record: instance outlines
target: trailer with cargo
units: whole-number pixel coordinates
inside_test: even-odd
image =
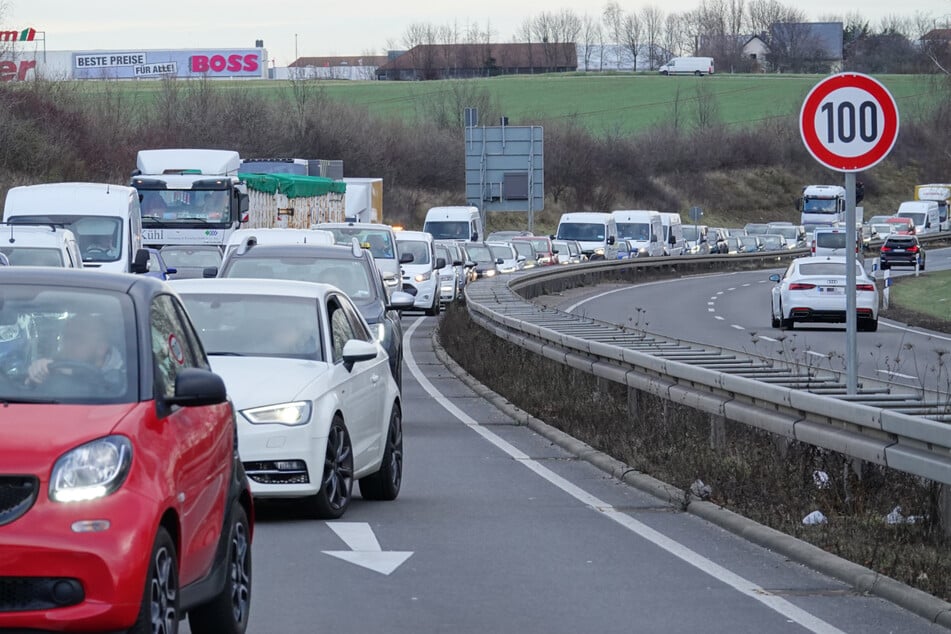
[[[241,173],[241,178],[246,187],[249,202],[247,214],[240,228],[284,228],[307,229],[319,223],[342,222],[345,216],[345,198],[348,188],[346,183],[326,178],[300,175],[275,173],[271,174],[259,174]]]

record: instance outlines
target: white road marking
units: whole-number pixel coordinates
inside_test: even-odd
[[[548,469],[494,433],[481,425],[440,393],[424,375],[415,361],[410,342],[413,334],[425,318],[417,318],[404,334],[404,360],[413,377],[432,398],[458,420],[509,456],[564,492],[590,508],[604,515],[630,531],[701,571],[733,588],[744,595],[759,602],[810,631],[823,634],[845,634],[837,628],[780,597],[772,595],[765,589],[742,577],[620,511]]]
[[[580,300],[564,309],[565,311],[570,313],[579,306],[586,303],[614,293],[625,291],[630,291],[635,286],[625,286],[597,294]],[[736,273],[714,273],[708,274],[692,276],[688,279],[703,279],[701,278],[729,275],[735,275]],[[672,280],[659,280],[654,282],[648,282],[636,285],[637,288],[661,284],[670,284]]]
[[[720,320],[724,320],[725,318],[721,316],[717,315],[716,317],[715,315],[715,319]]]
[[[813,351],[807,351],[807,354],[814,356],[823,358],[827,358],[827,354]]]
[[[722,290],[717,292],[717,296],[721,295],[725,292],[723,291]]]
[[[732,324],[731,327],[738,330],[745,330],[745,328],[743,326],[735,324]]]
[[[759,336],[760,339],[773,342],[778,342],[778,340],[774,338],[767,336],[761,336],[763,335]]]
[[[707,308],[708,312],[715,312],[715,308]]]
[[[377,539],[368,523],[354,522],[325,522],[351,549],[347,551],[322,551],[323,553],[337,558],[380,573],[387,576],[413,555],[413,551],[382,551]]]
[[[926,331],[922,331],[921,329],[910,328],[891,323],[884,320],[880,320],[880,324],[888,327],[918,335],[951,342],[951,337],[944,335]]]
[[[748,287],[752,284],[748,283],[744,283],[743,285],[742,283],[742,287]]]
[[[714,300],[706,303],[708,304],[706,305],[710,306],[714,306],[715,304]]]
[[[917,379],[918,377],[890,371],[878,369],[876,372],[888,375],[894,377],[902,378],[907,379]]]
[[[731,287],[726,290],[728,291],[735,291],[736,289],[736,287]]]

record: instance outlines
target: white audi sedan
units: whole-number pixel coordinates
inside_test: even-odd
[[[400,494],[403,459],[400,394],[388,365],[387,354],[347,295],[332,285],[296,281],[222,278],[172,281],[197,329],[214,371],[222,376],[238,415],[238,450],[256,498],[300,498],[312,515],[322,519],[341,518],[351,501],[354,479],[364,499],[393,500]]]
[[[797,322],[845,323],[847,313],[846,258],[842,256],[811,256],[795,259],[782,276],[778,274],[771,275],[769,279],[777,283],[772,289],[772,303],[771,322],[773,328],[792,329]],[[866,272],[860,263],[856,261],[856,294],[857,330],[876,332],[878,323],[879,295],[876,283]]]

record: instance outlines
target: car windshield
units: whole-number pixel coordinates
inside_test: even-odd
[[[98,404],[134,402],[138,400],[138,369],[134,312],[131,299],[124,294],[98,290],[6,284],[0,287],[0,401],[14,401]]]
[[[885,245],[892,248],[907,248],[918,244],[914,237],[909,237],[889,236],[885,241]]]
[[[221,250],[215,249],[195,249],[184,247],[165,247],[161,250],[161,254],[167,265],[174,268],[191,267],[214,267],[220,265],[222,258]]]
[[[926,220],[926,215],[924,212],[918,213],[903,212],[901,217],[911,219],[916,226],[925,224]]]
[[[434,239],[465,240],[470,240],[470,226],[468,221],[428,221],[424,223],[423,231],[430,233]]]
[[[230,219],[229,194],[227,190],[177,189],[167,189],[163,190],[141,190],[141,212],[144,227],[166,227],[170,225],[196,225],[228,223]]]
[[[7,222],[16,223],[62,225],[72,231],[76,237],[83,262],[101,263],[118,261],[122,254],[123,223],[121,217],[74,214],[45,214],[41,215],[14,216]]]
[[[561,223],[558,227],[557,237],[561,239],[595,242],[604,241],[605,237],[606,225],[598,223],[565,222],[567,223]]]
[[[325,358],[321,343],[317,302],[310,298],[260,295],[243,295],[227,293],[181,293],[182,299],[192,320],[199,332],[202,343],[209,356],[259,356],[314,360],[319,361]]]
[[[650,225],[646,223],[617,223],[617,229],[619,238],[624,239],[630,239],[642,241],[646,241],[650,239]]]
[[[489,247],[482,245],[467,245],[465,248],[467,254],[470,260],[477,263],[493,263],[495,260]]]
[[[744,251],[757,250],[759,245],[759,239],[755,236],[738,236],[737,238],[739,249]]]
[[[10,265],[19,266],[44,266],[63,267],[64,263],[61,250],[54,248],[30,247],[0,247],[0,252],[7,256]]]
[[[374,258],[383,259],[394,259],[396,250],[390,232],[384,229],[370,229],[362,227],[324,227],[319,228],[332,232],[336,243],[350,247],[355,236],[363,248],[369,249]]]
[[[682,231],[684,240],[689,241],[697,241],[700,234],[700,229],[696,226],[691,225],[687,225],[682,227]]]
[[[507,245],[490,245],[489,247],[493,257],[508,260],[517,258],[514,247]]]
[[[425,265],[429,264],[431,260],[430,253],[430,243],[423,240],[398,240],[398,247],[401,254],[409,253],[413,255],[412,265]]]
[[[521,240],[513,240],[512,244],[516,251],[527,258],[532,259],[536,258],[535,250],[530,242]]]
[[[798,227],[792,226],[777,226],[770,229],[770,233],[784,236],[788,240],[798,241],[799,236],[799,231]]]
[[[364,260],[355,258],[301,257],[269,257],[249,255],[231,257],[221,277],[234,278],[255,278],[292,280],[325,283],[335,286],[343,291],[357,303],[363,303],[376,298],[375,285],[370,282],[371,271]]]
[[[777,248],[783,246],[783,237],[778,235],[768,234],[764,234],[761,238],[761,242],[765,248]]]

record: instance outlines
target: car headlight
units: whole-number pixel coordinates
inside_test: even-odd
[[[594,254],[603,256],[605,252],[605,251],[604,247],[599,247],[594,249]]]
[[[482,274],[486,277],[491,277],[496,275],[497,271],[494,269],[488,269]]]
[[[253,424],[279,424],[291,426],[307,423],[310,419],[311,413],[311,403],[307,401],[284,403],[242,410],[241,414]]]
[[[128,474],[132,459],[132,446],[130,440],[123,436],[109,436],[79,446],[60,457],[54,465],[50,482],[49,495],[52,500],[58,502],[72,502],[94,500],[110,495],[122,485]]]
[[[414,276],[414,280],[418,283],[424,282],[429,280],[432,275],[432,271],[426,271],[428,272],[418,274]]]

